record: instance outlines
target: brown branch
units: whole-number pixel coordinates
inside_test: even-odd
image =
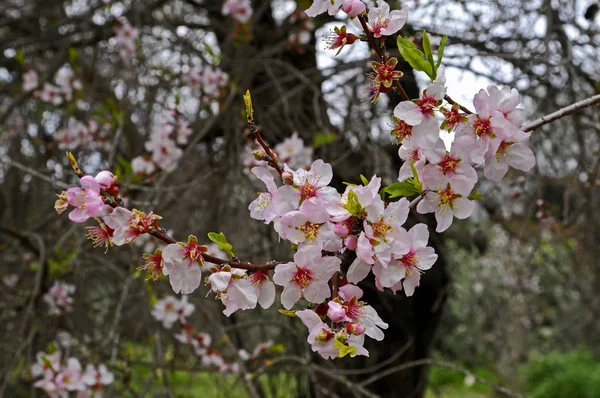
[[[547,124],[576,112],[597,104],[600,104],[600,94],[599,94],[586,99],[575,103],[544,116],[532,122],[526,124],[521,127],[524,132],[529,132],[534,130],[546,124]]]
[[[458,105],[460,110],[467,114],[474,114],[474,112],[473,112],[467,108],[455,101],[448,95],[445,95],[444,99],[449,103],[452,105]]]

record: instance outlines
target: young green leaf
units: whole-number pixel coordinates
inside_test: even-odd
[[[360,177],[363,184],[363,185],[367,186],[369,184],[369,180],[363,175],[361,173]]]
[[[356,194],[353,190],[349,190],[347,198],[347,203],[341,207],[345,209],[351,214],[355,216],[360,218],[364,216],[365,210],[361,205]]]
[[[397,39],[397,44],[399,51],[402,56],[409,64],[412,68],[418,71],[424,71],[433,81],[433,72],[432,65],[427,61],[424,53],[418,49],[412,41],[404,38],[399,35]]]
[[[217,244],[219,249],[224,251],[229,257],[233,258],[235,255],[232,245],[228,242],[223,232],[217,233],[213,232],[209,232],[208,234],[208,238],[213,242]]]
[[[447,35],[444,35],[441,40],[438,48],[437,55],[437,62],[435,67],[436,73],[437,76],[437,71],[441,65],[445,47],[448,37]]]
[[[425,55],[425,56],[431,67],[432,72],[433,76],[431,77],[434,81],[437,76],[437,71],[433,57],[432,49],[431,46],[431,42],[427,33],[424,29],[422,32],[422,44]]]
[[[413,162],[410,162],[410,166],[413,174],[412,181],[413,184],[415,188],[418,192],[416,193],[422,194],[423,188],[423,186],[419,179],[417,170],[416,169]]]
[[[477,200],[483,197],[483,195],[479,193],[478,192],[476,188],[475,188],[467,198],[470,200]]]
[[[406,181],[394,183],[385,188],[385,192],[390,195],[390,199],[401,197],[409,197],[420,193],[415,186],[413,181],[410,179]]]

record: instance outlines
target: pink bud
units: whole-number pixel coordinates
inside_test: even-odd
[[[363,324],[359,323],[354,323],[350,322],[346,324],[346,331],[350,334],[356,335],[360,335],[364,333],[365,332],[365,328]]]
[[[345,310],[341,304],[335,301],[329,301],[328,304],[329,309],[328,310],[327,314],[330,319],[334,322],[340,322],[344,320],[346,316],[346,312]]]
[[[281,176],[284,184],[287,185],[292,185],[293,183],[293,175],[289,172],[285,171],[287,172],[283,172]]]
[[[110,187],[116,182],[116,178],[114,174],[109,171],[105,170],[100,172],[96,175],[95,179],[102,189],[106,189]]]
[[[342,238],[343,238],[349,235],[351,231],[350,232],[350,228],[345,224],[339,223],[334,225],[334,233],[338,236]]]
[[[344,242],[345,246],[350,250],[356,250],[357,246],[358,237],[355,235],[351,235],[347,237],[346,238]]]
[[[366,7],[364,3],[360,0],[345,0],[342,7],[343,11],[348,14],[349,17],[353,18],[365,12],[366,11]]]

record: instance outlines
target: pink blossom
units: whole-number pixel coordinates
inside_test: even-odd
[[[273,197],[278,190],[272,173],[266,167],[254,167],[251,171],[253,175],[260,179],[266,186],[268,192],[260,192],[258,197],[249,205],[250,215],[253,219],[260,220],[264,220],[267,225],[280,216],[282,214],[278,214],[273,203]],[[288,186],[284,186],[280,188],[283,191],[279,194],[280,198],[289,197],[291,198],[295,196],[293,187]],[[282,202],[279,209],[284,214],[294,209],[295,208],[293,204],[288,204],[286,208]]]
[[[296,312],[296,316],[302,321],[309,331],[309,335],[307,340],[310,345],[313,352],[317,352],[326,359],[331,359],[339,357],[339,350],[334,347],[335,343],[335,332],[329,328],[329,326],[322,321],[318,314],[309,309],[307,309]]]
[[[328,303],[328,307],[327,316],[334,322],[340,322],[346,319],[346,312],[342,305],[339,303],[335,301],[329,301]]]
[[[454,180],[452,183],[449,177],[441,173],[431,173],[428,178],[428,184],[431,191],[427,192],[417,206],[417,213],[424,214],[434,212],[437,223],[436,232],[440,233],[446,230],[452,223],[453,217],[464,219],[468,218],[474,210],[474,202],[467,198],[471,191],[471,185],[468,181],[460,180]]]
[[[155,163],[151,161],[142,156],[137,156],[139,157],[134,158],[131,163],[132,171],[137,174],[142,174],[149,175],[153,173],[156,169]]]
[[[170,329],[174,323],[179,320],[179,316],[180,302],[176,297],[172,296],[168,296],[158,301],[154,304],[151,314],[156,320],[162,322],[164,329]]]
[[[67,361],[67,366],[61,369],[59,373],[57,374],[55,379],[55,383],[58,389],[63,389],[69,391],[84,391],[86,387],[83,380],[83,376],[81,372],[82,368],[80,362],[75,358],[69,358]]]
[[[373,33],[375,38],[380,38],[383,36],[390,36],[398,32],[404,25],[408,16],[408,10],[405,6],[400,10],[394,10],[390,12],[390,6],[383,0],[377,0],[377,7],[370,8],[368,15],[368,27]]]
[[[87,126],[74,118],[70,118],[66,127],[57,130],[54,136],[54,140],[58,142],[59,149],[66,150],[72,150],[78,147],[90,145],[94,141],[93,130],[94,132],[93,125],[89,125]]]
[[[111,385],[114,381],[114,374],[108,370],[104,364],[100,364],[97,369],[92,364],[88,364],[85,369],[85,373],[83,375],[83,382],[88,386],[92,387],[95,391],[99,391],[102,385]]]
[[[176,140],[178,144],[183,145],[187,144],[188,142],[188,138],[192,133],[192,129],[190,128],[188,123],[182,120],[178,120],[178,127],[176,133]]]
[[[79,223],[84,222],[91,217],[98,217],[103,214],[104,206],[104,202],[100,194],[100,186],[92,176],[85,176],[80,179],[81,188],[74,187],[67,189],[67,198],[69,205],[70,205],[76,208],[69,213],[69,219],[74,222]]]
[[[346,320],[353,323],[358,323],[364,327],[364,333],[368,336],[378,341],[383,340],[384,335],[381,329],[387,329],[388,325],[379,316],[374,308],[360,301],[362,297],[363,293],[362,289],[352,284],[347,284],[339,288],[339,297],[344,300],[342,305],[345,310]]]
[[[56,75],[55,80],[58,86],[66,101],[71,101],[73,97],[73,90],[81,90],[83,87],[80,81],[75,78],[72,68],[67,64],[59,69]]]
[[[310,198],[303,203],[298,211],[292,211],[283,216],[275,226],[276,230],[280,235],[284,239],[290,240],[292,243],[300,245],[317,245],[325,250],[334,252],[341,249],[342,245],[341,240],[333,231],[333,225],[329,220],[330,216],[326,210],[324,204],[315,198]]]
[[[187,244],[179,242],[175,244],[169,244],[163,250],[163,259],[164,261],[163,274],[168,276],[172,288],[175,293],[190,294],[198,288],[201,282],[201,276],[203,263],[202,253],[206,253],[207,247],[198,245],[195,237],[190,236]]]
[[[268,276],[266,272],[258,271],[250,275],[248,279],[252,284],[256,290],[256,293],[258,298],[258,302],[263,309],[270,308],[274,301],[276,293],[276,291],[274,283],[268,279]]]
[[[314,161],[309,170],[301,169],[294,171],[285,166],[286,171],[293,173],[293,190],[278,190],[273,196],[273,203],[275,210],[278,214],[283,214],[285,210],[289,208],[292,203],[295,209],[306,200],[316,198],[325,204],[331,203],[339,200],[339,195],[333,187],[327,186],[332,181],[333,174],[331,165],[319,159]]]
[[[518,138],[509,138],[500,142],[494,153],[489,153],[486,157],[486,161],[484,167],[484,176],[488,179],[496,182],[501,180],[508,171],[509,166],[524,171],[530,171],[536,164],[535,156],[530,148],[521,142],[509,141],[512,139],[516,140]]]
[[[258,296],[257,291],[247,276],[244,270],[234,268],[224,267],[219,271],[213,272],[208,279],[211,286],[211,289],[226,307],[223,312],[227,317],[239,309],[243,310],[255,308],[258,301]]]
[[[366,186],[351,185],[347,186],[345,191],[339,200],[329,202],[326,207],[327,211],[332,217],[332,221],[338,222],[343,221],[352,216],[347,207],[350,195],[355,196],[362,209],[367,210],[379,195],[379,190],[381,186],[381,178],[374,175]]]
[[[145,148],[152,153],[152,161],[162,169],[168,172],[172,172],[176,169],[179,158],[182,156],[183,152],[171,138],[165,137],[160,134],[153,134],[150,140],[145,143]]]
[[[156,223],[161,217],[152,213],[147,214],[135,209],[132,211],[122,207],[117,207],[108,215],[103,218],[105,224],[114,230],[111,240],[114,245],[120,246],[124,244],[132,242],[138,237],[149,232],[151,228],[156,227]]]
[[[237,21],[242,24],[247,23],[250,19],[253,12],[250,0],[226,0],[222,8],[222,15],[226,16],[230,15]]]
[[[204,69],[202,76],[202,84],[203,90],[205,94],[214,97],[218,97],[220,94],[220,89],[225,87],[228,83],[229,77],[225,72],[218,68],[208,67]]]
[[[117,180],[117,177],[111,172],[107,170],[105,170],[98,173],[95,178],[96,181],[99,185],[101,189],[105,189],[109,188],[115,184]]]
[[[37,90],[34,94],[39,97],[42,101],[50,103],[54,105],[58,105],[62,104],[63,100],[60,94],[60,89],[52,84],[45,82],[41,91]]]
[[[286,164],[293,169],[303,168],[311,164],[313,151],[312,147],[308,147],[304,146],[304,142],[295,131],[292,136],[287,138],[282,142],[276,145],[274,149],[279,158],[282,163]]]
[[[332,256],[321,256],[321,247],[311,245],[300,248],[294,256],[294,262],[279,264],[275,269],[273,280],[275,284],[285,287],[281,297],[282,305],[289,310],[300,298],[304,297],[307,301],[318,304],[322,302],[331,295],[330,289],[328,283],[334,273],[339,271],[341,262],[339,258]]]
[[[51,354],[40,352],[36,353],[36,363],[31,366],[31,373],[33,377],[45,376],[43,378],[52,378],[55,373],[61,368],[61,353],[58,351]]]
[[[39,84],[38,80],[38,76],[36,71],[32,69],[28,69],[26,73],[24,73],[22,77],[23,79],[23,90],[27,92],[34,90],[38,85]]]
[[[354,18],[359,15],[365,12],[366,10],[366,5],[360,0],[344,0],[344,2],[342,8],[345,13],[351,18]]]
[[[398,177],[398,181],[404,181],[414,175],[411,166],[411,162],[420,177],[427,162],[437,163],[442,159],[446,152],[445,146],[442,140],[438,136],[438,140],[432,149],[426,149],[417,145],[411,140],[404,140],[398,151],[399,157],[404,161],[400,169]]]
[[[73,298],[70,296],[75,292],[76,286],[65,282],[55,281],[53,285],[43,297],[43,300],[49,305],[49,313],[52,315],[58,315],[63,312],[71,312],[72,308]]]
[[[313,4],[305,11],[306,15],[310,17],[315,17],[327,11],[329,15],[333,16],[337,14],[341,7],[344,0],[313,0]]]
[[[383,287],[393,288],[402,281],[406,295],[411,296],[418,285],[420,280],[420,274],[432,267],[438,257],[433,248],[427,246],[429,238],[429,233],[426,224],[417,224],[408,231],[402,229],[397,232],[393,245],[393,250],[392,259],[386,268],[379,264],[374,264],[373,271],[379,284]]]
[[[462,140],[458,139],[453,142],[450,151],[445,153],[440,159],[434,159],[430,160],[431,164],[427,165],[420,174],[425,189],[431,188],[430,180],[436,181],[441,178],[440,174],[447,176],[450,184],[455,185],[462,183],[465,187],[464,189],[470,192],[476,184],[478,178],[475,169],[467,162],[469,155],[464,145]]]

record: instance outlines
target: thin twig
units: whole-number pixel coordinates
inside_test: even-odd
[[[566,107],[560,109],[554,112],[544,116],[532,122],[526,124],[521,127],[524,132],[529,132],[534,130],[544,125],[586,108],[600,103],[600,94],[599,94],[586,99],[572,104]]]
[[[431,359],[421,359],[399,365],[381,372],[367,379],[359,384],[363,387],[369,385],[383,378],[406,369],[421,366],[429,365],[445,367],[472,377],[477,381],[483,384],[485,384],[491,387],[495,390],[513,398],[524,398],[523,396],[510,390],[507,388],[493,383],[488,380],[478,376],[467,370],[453,363],[446,361]]]

